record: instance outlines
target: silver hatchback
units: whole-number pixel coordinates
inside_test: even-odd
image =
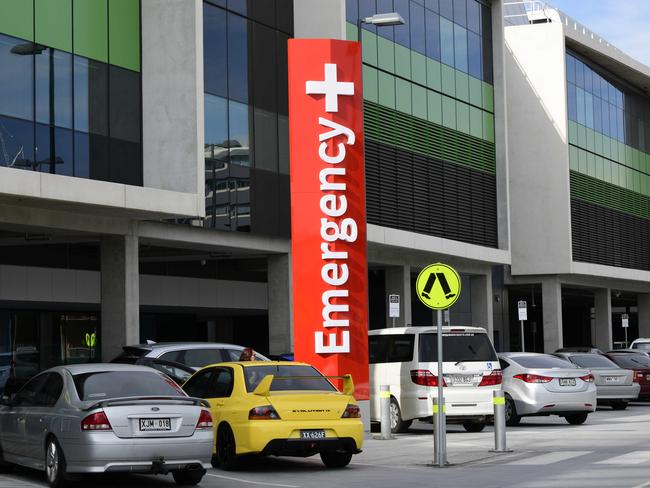
[[[596,388],[593,377],[588,370],[578,368],[568,361],[546,354],[517,352],[499,354],[503,375],[503,387],[506,397],[506,420],[508,425],[517,425],[523,416],[533,416],[556,415],[563,417],[571,424],[577,425],[585,422],[589,413],[596,409]]]
[[[191,485],[199,483],[210,464],[213,444],[212,420],[208,404],[203,400],[189,397],[168,377],[148,367],[117,364],[81,364],[56,367],[45,371],[27,382],[14,396],[3,397],[0,409],[0,467],[12,463],[44,471],[51,487],[61,487],[70,473],[134,472],[157,474],[171,473],[178,484]]]

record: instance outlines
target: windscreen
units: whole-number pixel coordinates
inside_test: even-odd
[[[571,361],[575,364],[581,367],[586,368],[619,368],[616,364],[607,358],[601,355],[593,354],[586,354],[582,355],[574,355],[570,357]]]
[[[535,369],[542,369],[565,368],[574,369],[577,367],[570,362],[550,355],[532,355],[530,356],[522,356],[510,357],[509,359],[517,363],[524,368]]]
[[[252,393],[262,379],[268,375],[273,375],[274,379],[271,385],[270,391],[293,391],[297,390],[318,391],[336,391],[333,385],[315,369],[313,367],[304,365],[271,365],[267,366],[249,366],[244,368],[247,391]]]
[[[101,400],[116,398],[152,396],[186,396],[182,389],[170,379],[158,373],[142,371],[104,371],[79,374],[73,376],[75,386],[79,397],[82,401]]]
[[[643,356],[639,354],[629,355],[613,355],[613,361],[620,366],[624,368],[630,369],[634,369],[636,368],[641,369],[646,368],[650,368],[650,358]]]
[[[446,362],[468,362],[477,361],[481,362],[492,361],[497,362],[498,360],[496,353],[486,333],[478,333],[466,332],[464,333],[443,333],[443,360]],[[435,362],[438,360],[437,349],[437,336],[433,333],[428,333],[419,335],[419,362]]]

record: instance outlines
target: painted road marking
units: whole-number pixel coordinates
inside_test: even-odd
[[[506,463],[508,465],[536,465],[534,466],[553,464],[592,453],[594,451],[559,451],[557,452],[548,453]]]
[[[209,476],[227,480],[235,481],[243,483],[259,485],[276,487],[285,488],[300,488],[300,486],[294,485],[283,484],[264,482],[249,480],[238,478],[219,475],[208,473],[207,476]]]
[[[650,451],[635,451],[626,454],[617,456],[596,462],[595,464],[604,464],[627,465],[635,465],[650,462]]]

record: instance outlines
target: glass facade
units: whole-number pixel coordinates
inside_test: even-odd
[[[204,1],[204,51],[206,216],[203,226],[221,230],[250,232],[285,236],[289,236],[289,190],[287,64],[287,42],[293,32],[293,10],[291,0],[242,1],[242,0]]]
[[[380,13],[396,11],[405,19],[405,25],[379,28],[366,24],[362,25],[364,68],[364,95],[367,100],[490,142],[494,142],[492,40],[491,13],[489,5],[479,0],[347,0],[348,39],[357,39],[357,19]]]
[[[0,166],[142,186],[141,105],[141,78],[138,72],[91,59],[22,39],[0,34],[0,152]]]
[[[650,98],[639,93],[617,82],[613,76],[572,52],[567,52],[566,59],[568,115],[569,121],[570,169],[647,196],[650,196]]]

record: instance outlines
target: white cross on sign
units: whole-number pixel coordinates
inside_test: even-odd
[[[306,94],[325,95],[326,108],[326,112],[338,112],[338,95],[354,95],[354,83],[350,82],[339,82],[337,79],[337,65],[325,63],[325,77],[324,81],[306,81]]]

